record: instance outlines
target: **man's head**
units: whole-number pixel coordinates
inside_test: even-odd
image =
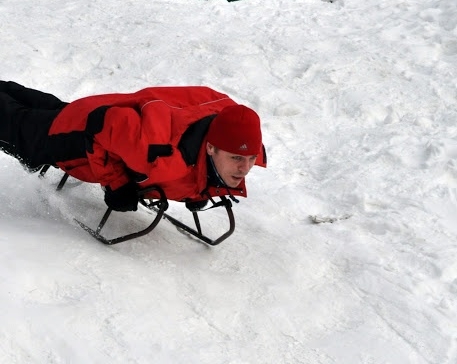
[[[255,111],[243,105],[235,105],[224,108],[214,119],[210,125],[207,138],[207,152],[211,157],[218,173],[228,187],[237,187],[242,180],[248,173],[255,163],[258,154],[261,153],[262,145],[262,138],[259,117]]]

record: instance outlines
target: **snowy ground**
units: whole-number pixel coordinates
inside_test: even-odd
[[[108,92],[128,92],[155,85],[209,85],[256,109],[262,117],[270,168],[253,170],[248,178],[249,198],[234,207],[238,228],[227,241],[211,249],[180,234],[171,224],[163,221],[151,235],[108,248],[95,241],[72,221],[76,217],[95,227],[104,212],[102,193],[97,186],[72,182],[61,193],[53,192],[60,175],[55,169],[44,179],[26,173],[14,159],[0,153],[0,363],[128,363],[245,364],[250,363],[455,364],[457,360],[457,9],[456,0],[337,0],[332,3],[318,0],[244,0],[230,3],[223,0],[102,1],[98,0],[0,0],[0,77],[53,93],[68,101],[87,95]],[[151,218],[145,211],[133,215],[117,214],[114,229],[125,230]],[[333,223],[313,224],[308,217],[344,218]],[[216,227],[222,220],[220,214],[207,212],[207,221]],[[179,206],[171,206],[175,216],[186,218],[186,212]]]

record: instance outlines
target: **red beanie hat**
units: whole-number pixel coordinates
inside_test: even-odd
[[[260,124],[260,119],[255,111],[243,105],[226,106],[214,119],[210,125],[207,137],[207,141],[215,147],[233,154],[244,155],[256,155],[260,153],[262,145],[262,138]]]

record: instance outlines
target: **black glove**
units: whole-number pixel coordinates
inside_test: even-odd
[[[107,206],[112,209],[116,211],[126,212],[127,211],[136,211],[138,203],[139,198],[138,196],[137,187],[135,182],[129,182],[122,186],[117,189],[113,190],[108,186],[105,189],[105,193],[104,200]]]
[[[196,212],[201,210],[202,209],[207,205],[208,201],[209,200],[201,200],[203,201],[186,202],[185,204],[186,208],[192,212]]]

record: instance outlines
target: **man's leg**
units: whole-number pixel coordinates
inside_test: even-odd
[[[16,147],[16,143],[17,127],[14,122],[15,119],[20,118],[23,113],[24,106],[22,105],[10,96],[0,90],[0,148],[8,154],[15,156],[17,155]]]
[[[52,110],[61,109],[67,104],[59,99],[55,96],[51,94],[40,91],[28,88],[21,85],[12,81],[0,81],[0,91],[7,94],[20,103],[26,107],[44,110]]]
[[[46,150],[46,142],[49,129],[52,122],[61,110],[48,110],[31,108],[24,105],[8,94],[0,91],[0,149],[18,159],[24,165],[30,169],[34,169],[43,164],[52,164],[52,160]]]

